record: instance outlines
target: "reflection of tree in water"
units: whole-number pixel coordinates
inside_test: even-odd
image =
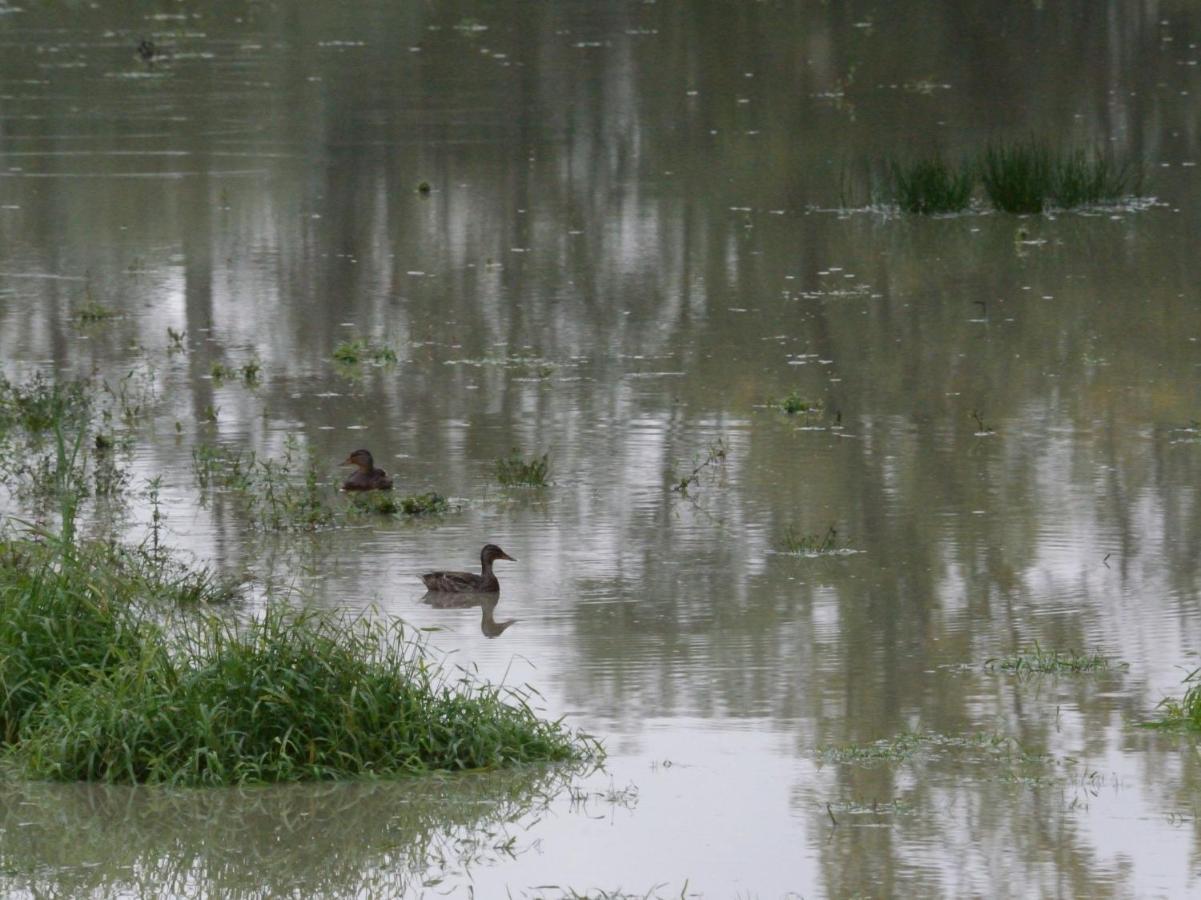
[[[568,768],[538,769],[375,782],[183,791],[91,785],[13,784],[3,786],[0,810],[4,839],[0,844],[1,885],[6,896],[77,897],[123,894],[142,896],[283,897],[398,896],[426,880],[455,876],[472,866],[523,852],[522,836],[533,814],[545,809],[577,773]]]

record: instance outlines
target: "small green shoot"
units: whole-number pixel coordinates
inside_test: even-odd
[[[728,455],[728,448],[723,439],[719,437],[715,442],[711,443],[707,449],[706,456],[698,461],[690,472],[681,475],[677,473],[670,476],[672,491],[682,496],[687,497],[691,488],[699,486],[701,474],[707,469],[724,463]]]
[[[816,556],[832,553],[838,550],[837,541],[838,534],[835,526],[831,525],[824,534],[798,532],[791,524],[785,530],[777,546],[778,552],[809,556]]]

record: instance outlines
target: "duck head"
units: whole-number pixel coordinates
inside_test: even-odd
[[[374,467],[374,462],[371,453],[365,449],[359,449],[352,452],[341,465],[346,466],[348,465],[355,466],[361,471],[370,472]]]
[[[511,561],[517,561],[507,554],[498,546],[494,544],[486,544],[481,551],[481,562],[486,567],[490,566],[495,560],[501,559]]]

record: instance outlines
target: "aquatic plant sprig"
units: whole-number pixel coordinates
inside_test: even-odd
[[[706,469],[724,463],[727,458],[729,450],[723,438],[719,437],[715,442],[711,442],[706,451],[706,455],[695,464],[692,470],[682,475],[675,473],[670,475],[672,492],[688,497],[691,488],[699,485],[701,475]]]
[[[332,355],[335,362],[348,366],[354,366],[365,362],[380,366],[396,363],[398,358],[394,349],[386,344],[375,344],[360,338],[356,338],[340,342],[335,346]]]
[[[1187,674],[1182,683],[1187,686],[1182,697],[1166,697],[1158,703],[1156,709],[1160,711],[1161,717],[1154,721],[1143,723],[1144,727],[1168,729],[1186,729],[1192,731],[1201,731],[1201,668],[1196,668]]]
[[[1037,674],[1079,674],[1117,671],[1128,668],[1128,664],[1115,661],[1098,650],[1091,653],[1084,653],[1077,650],[1046,650],[1036,640],[1031,649],[985,660],[983,666],[986,671],[996,671],[1018,675]]]
[[[976,176],[974,167],[969,163],[953,166],[937,156],[908,162],[890,161],[886,167],[886,197],[897,205],[903,212],[915,214],[944,214],[962,212],[970,206]]]
[[[498,482],[505,487],[531,487],[540,488],[548,486],[550,482],[550,474],[549,451],[526,459],[516,447],[507,456],[498,458],[495,462],[495,471]]]

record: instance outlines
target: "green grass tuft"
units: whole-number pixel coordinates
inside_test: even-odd
[[[1138,195],[1141,191],[1143,176],[1141,168],[1129,160],[1119,160],[1112,155],[1096,151],[1090,155],[1083,150],[1074,150],[1055,159],[1053,197],[1058,206],[1065,208],[1116,202],[1125,196]]]
[[[1000,210],[1013,213],[1030,214],[1042,212],[1053,192],[1055,171],[1051,152],[1045,144],[1034,140],[1024,142],[992,145],[987,148],[980,163],[980,174],[984,189],[991,203]]]
[[[1183,683],[1188,686],[1181,698],[1165,698],[1156,707],[1162,711],[1162,717],[1156,721],[1145,723],[1145,727],[1164,728],[1181,728],[1201,732],[1201,669],[1195,669],[1186,676]]]
[[[1098,651],[1088,654],[1077,651],[1044,650],[1036,641],[1032,650],[986,660],[984,664],[985,669],[1015,674],[1075,674],[1101,672],[1127,668],[1127,664],[1115,663]]]
[[[837,530],[832,524],[824,534],[799,532],[792,526],[787,526],[776,547],[780,552],[812,556],[821,555],[837,551]]]
[[[517,486],[544,487],[549,484],[549,452],[525,460],[517,449],[513,449],[509,456],[498,458],[495,463],[496,476],[500,484],[507,487]]]
[[[803,399],[795,389],[789,395],[776,401],[774,405],[789,415],[816,413],[822,410],[823,406],[820,401],[810,401]]]
[[[355,512],[371,514],[417,516],[445,514],[454,510],[453,505],[443,496],[435,492],[399,497],[387,491],[370,491],[356,494],[351,496],[351,507]]]
[[[354,339],[341,342],[336,346],[333,352],[333,357],[336,362],[346,365],[356,365],[364,362],[368,362],[377,365],[393,364],[397,362],[397,353],[387,345],[374,345],[362,339]]]
[[[971,166],[963,165],[957,169],[937,156],[931,159],[913,161],[905,164],[893,161],[887,165],[888,196],[904,212],[918,214],[940,214],[961,212],[970,206],[975,176]]]
[[[198,785],[313,780],[500,767],[515,764],[600,757],[596,742],[536,716],[526,693],[482,684],[462,672],[443,669],[397,623],[389,624],[269,603],[262,615],[248,622],[212,615],[164,616],[163,601],[179,601],[191,586],[201,597],[218,598],[209,580],[176,563],[170,566],[137,551],[119,551],[44,535],[42,541],[12,540],[0,544],[0,678],[6,689],[0,699],[0,733],[9,745],[9,759],[24,775],[55,780]]]

